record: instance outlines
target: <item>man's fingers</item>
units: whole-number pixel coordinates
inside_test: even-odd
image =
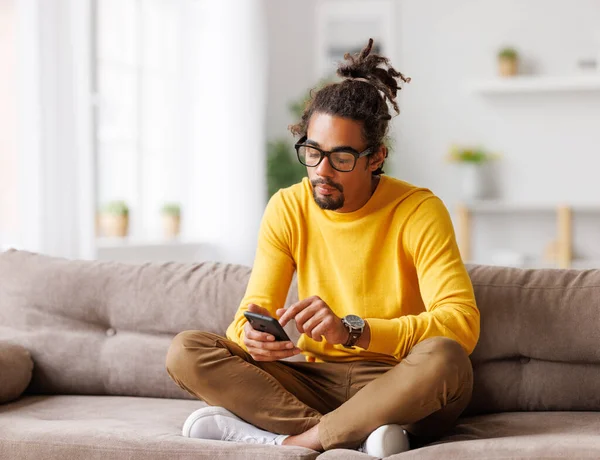
[[[297,324],[301,326],[305,332],[307,328],[307,324],[313,320],[319,322],[323,316],[329,313],[327,309],[318,304],[312,304],[304,309],[295,316],[295,320]]]
[[[293,348],[289,350],[275,351],[270,350],[266,350],[261,348],[248,347],[248,351],[253,358],[257,361],[272,361],[287,358],[298,354],[301,350],[297,348]]]
[[[290,341],[266,342],[253,340],[248,338],[245,343],[248,348],[252,347],[253,348],[269,351],[283,351],[290,350],[294,348],[294,344]]]
[[[276,338],[272,335],[267,333],[257,331],[253,329],[247,333],[246,336],[249,339],[260,342],[265,343],[274,342]]]
[[[244,333],[247,338],[258,341],[265,342],[270,342],[275,341],[275,337],[273,335],[255,330],[250,324],[251,323],[246,323],[244,327]]]
[[[255,304],[251,303],[249,304],[248,305],[248,311],[255,313],[261,314],[267,316],[271,316],[270,312],[267,309]]]
[[[326,335],[328,324],[327,322],[322,322],[316,326],[311,332],[312,339],[318,342],[322,342],[322,337]]]
[[[313,330],[321,325],[327,321],[328,312],[322,309],[318,309],[313,312],[312,316],[309,317],[304,314],[310,313],[310,309],[305,309],[302,313],[307,319],[303,320],[298,318],[302,315],[298,315],[296,319],[297,324],[300,324],[304,332],[307,336],[316,340],[320,340],[314,334]]]
[[[314,296],[299,301],[293,304],[285,310],[279,319],[280,325],[285,326],[291,319],[295,318],[298,313],[308,307],[315,300]]]

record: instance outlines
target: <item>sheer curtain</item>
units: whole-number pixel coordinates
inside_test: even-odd
[[[19,237],[14,246],[20,248],[59,256],[89,258],[94,257],[93,234],[94,213],[93,196],[93,171],[90,128],[89,53],[89,0],[14,0],[16,8],[17,88],[16,142],[18,159],[17,169],[19,217]]]
[[[190,192],[186,207],[194,209],[195,220],[189,222],[186,231],[207,241],[214,249],[213,258],[224,262],[252,264],[260,220],[266,203],[265,159],[265,121],[267,86],[267,37],[263,2],[259,0],[220,0],[203,2],[203,28],[198,30],[187,51],[197,83],[193,96],[194,115],[189,128],[193,145],[189,180]]]

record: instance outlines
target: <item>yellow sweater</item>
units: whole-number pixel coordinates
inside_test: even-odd
[[[245,295],[232,323],[227,330],[227,337],[244,347],[242,339],[245,320],[243,313],[251,302],[268,309],[274,318],[276,310],[284,305],[293,274],[297,270],[299,299],[316,295],[324,300],[338,317],[355,313],[370,324],[371,338],[368,348],[347,349],[342,346],[312,340],[303,334],[298,343],[308,361],[342,361],[367,360],[397,363],[419,342],[435,336],[445,336],[458,341],[470,355],[479,338],[479,312],[476,306],[472,285],[459,253],[450,217],[442,201],[430,191],[387,176],[382,175],[377,188],[367,203],[357,211],[345,213],[320,209],[313,200],[311,182],[306,178],[300,183],[279,191],[270,200],[263,216],[254,265]]]

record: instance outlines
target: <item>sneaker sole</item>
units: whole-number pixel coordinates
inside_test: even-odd
[[[197,421],[205,417],[219,415],[226,417],[233,418],[238,420],[242,420],[233,414],[229,411],[224,408],[215,406],[208,406],[195,411],[188,417],[184,423],[182,430],[182,436],[186,437],[190,437],[191,428]]]

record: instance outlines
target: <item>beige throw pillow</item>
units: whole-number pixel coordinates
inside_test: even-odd
[[[31,356],[28,350],[21,346],[13,343],[0,341],[0,404],[12,401],[18,398],[28,386],[32,377],[33,363]]]

